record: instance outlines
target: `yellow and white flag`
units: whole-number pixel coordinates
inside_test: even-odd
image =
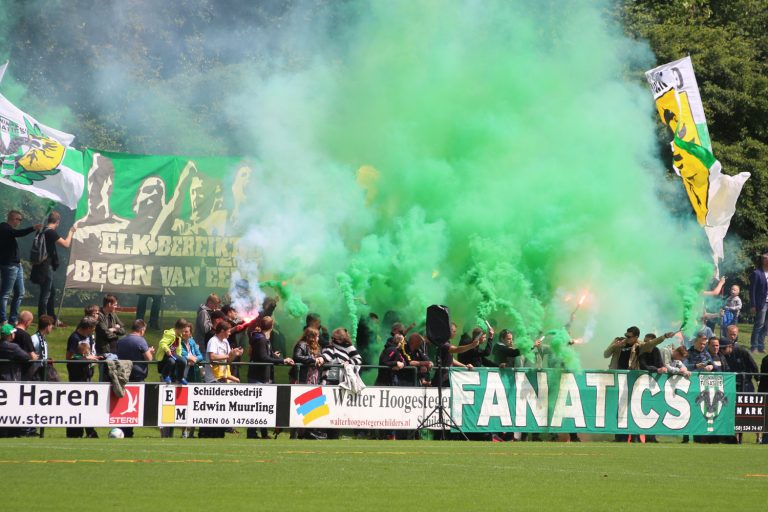
[[[741,189],[750,175],[747,171],[734,176],[723,174],[720,162],[714,157],[702,103],[690,56],[655,68],[646,72],[646,77],[653,92],[656,105],[661,121],[669,128],[673,135],[671,144],[674,171],[680,176],[699,223],[704,227],[716,262],[724,258],[723,241],[731,221]]]

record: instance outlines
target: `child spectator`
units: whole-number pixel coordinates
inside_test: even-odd
[[[722,312],[721,334],[724,338],[728,325],[737,324],[742,306],[742,302],[740,298],[740,287],[737,285],[733,285],[730,290],[730,294],[726,300]]]

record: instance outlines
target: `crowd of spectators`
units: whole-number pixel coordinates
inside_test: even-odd
[[[163,331],[156,350],[145,338],[146,326],[138,317],[127,329],[118,315],[118,300],[113,294],[104,295],[101,306],[88,304],[67,341],[65,358],[70,382],[90,382],[94,377],[107,382],[105,360],[124,359],[135,361],[129,380],[137,383],[149,378],[148,361],[156,360],[159,381],[184,385],[190,382],[253,383],[275,383],[275,365],[291,366],[289,377],[292,383],[333,385],[358,376],[362,364],[377,367],[376,386],[448,386],[448,372],[443,368],[456,367],[471,369],[478,367],[543,368],[559,365],[542,335],[525,354],[516,346],[513,331],[504,328],[497,339],[491,324],[476,326],[458,337],[457,324],[450,324],[450,338],[439,344],[429,344],[424,332],[412,332],[416,324],[405,326],[394,318],[389,324],[389,335],[380,349],[378,329],[371,325],[379,319],[374,313],[358,324],[359,351],[346,328],[328,329],[316,313],[308,313],[303,331],[291,350],[286,344],[273,316],[279,300],[268,296],[253,319],[242,319],[238,310],[212,293],[198,309],[193,323],[179,318],[171,329]],[[690,377],[694,372],[736,372],[738,392],[755,392],[755,377],[759,372],[753,356],[764,353],[768,306],[768,254],[764,254],[751,276],[749,293],[754,325],[749,348],[740,345],[738,323],[742,309],[739,285],[730,286],[728,297],[721,297],[726,278],[718,279],[714,289],[703,293],[720,312],[704,311],[701,327],[690,340],[679,333],[645,334],[641,340],[639,327],[630,326],[623,336],[616,337],[603,352],[610,369],[633,370]],[[72,232],[64,239],[57,235],[58,215],[49,216],[47,226],[37,225],[19,229],[22,214],[12,210],[0,227],[0,323],[2,330],[0,353],[0,380],[58,380],[46,338],[61,322],[53,315],[52,300],[55,291],[47,280],[41,290],[37,331],[32,333],[33,313],[19,310],[24,290],[23,272],[16,239],[37,230],[46,234],[54,260],[56,244],[67,248]],[[96,437],[95,429],[68,429],[69,437]],[[248,437],[267,437],[266,429],[248,429]],[[760,390],[768,392],[768,376],[758,380]],[[58,264],[56,260],[45,273],[49,282]],[[768,373],[768,357],[763,358],[760,371]],[[721,336],[714,336],[715,323],[719,323]],[[150,321],[158,328],[156,314]],[[241,375],[241,365],[248,368]]]

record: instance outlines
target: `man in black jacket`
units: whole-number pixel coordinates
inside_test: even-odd
[[[736,377],[736,388],[737,392],[754,392],[755,388],[753,382],[754,375],[758,372],[757,366],[749,351],[737,343],[739,332],[737,325],[730,325],[727,329],[727,337],[720,340],[720,352],[725,356],[730,371],[738,374]]]
[[[0,325],[7,321],[14,325],[18,319],[19,309],[25,291],[22,266],[20,261],[19,250],[16,238],[25,236],[42,228],[42,223],[22,229],[17,229],[24,217],[19,211],[11,210],[7,216],[7,221],[0,224]],[[10,316],[7,316],[7,305],[12,292]]]

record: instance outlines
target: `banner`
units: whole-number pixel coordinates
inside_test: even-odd
[[[438,391],[434,388],[388,387],[368,387],[355,396],[339,386],[317,386],[295,385],[291,386],[290,419],[289,427],[294,428],[362,428],[396,430],[415,430],[438,404]],[[439,428],[435,413],[424,428]],[[448,409],[450,394],[448,389],[444,389],[443,398],[443,405]]]
[[[166,385],[159,386],[158,417],[158,425],[162,427],[183,426],[193,427],[200,426],[231,426],[276,427],[277,385],[256,385],[252,384],[236,385],[219,384],[201,385],[190,384],[186,386]]]
[[[750,174],[745,172],[732,176],[723,174],[720,162],[714,157],[703,107],[690,56],[647,71],[646,76],[652,90],[660,119],[674,135],[671,145],[673,156],[673,168],[682,181],[698,221],[704,228],[716,261],[724,258],[723,241],[735,211],[737,201],[743,186]]]
[[[735,432],[768,432],[768,419],[766,416],[766,403],[768,400],[768,394],[764,393],[738,393],[736,399],[735,422]]]
[[[82,153],[69,147],[73,140],[74,136],[46,126],[19,109],[0,94],[0,183],[33,193],[38,196],[58,202],[74,210],[84,192],[83,161]]]
[[[118,397],[112,392],[110,383],[86,383],[0,382],[0,426],[9,427],[75,427],[142,426],[144,422],[144,413],[145,393],[143,384],[130,384],[125,387],[124,397]]]
[[[148,156],[101,152],[87,150],[84,155],[87,171],[86,192],[78,206],[65,287],[85,290],[155,294],[177,294],[199,288],[199,295],[207,295],[211,290],[228,290],[238,254],[237,239],[232,228],[240,223],[241,206],[245,203],[251,182],[252,169],[238,159],[221,157],[191,158],[175,156]]]
[[[595,434],[730,435],[734,433],[734,413],[736,405],[735,375],[730,373],[694,373],[689,380],[678,376],[654,375],[643,372],[592,372],[572,373],[550,370],[545,371],[479,368],[469,372],[451,371],[452,417],[464,432],[552,432],[561,433],[582,432]]]

